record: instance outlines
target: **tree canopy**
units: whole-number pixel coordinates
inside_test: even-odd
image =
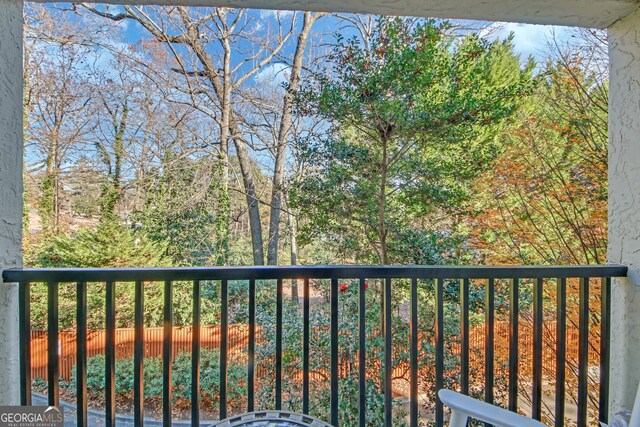
[[[295,192],[296,202],[307,217],[313,218],[304,229],[310,236],[328,232],[337,234],[341,245],[350,247],[364,256],[358,261],[383,263],[416,261],[411,257],[402,257],[401,242],[413,227],[436,231],[425,218],[439,211],[453,212],[468,197],[470,185],[482,170],[488,168],[501,149],[500,133],[508,124],[508,120],[532,86],[533,62],[522,66],[509,40],[487,42],[474,34],[460,35],[451,32],[447,22],[409,20],[398,18],[380,18],[366,40],[338,36],[331,58],[333,68],[305,87],[300,94],[300,113],[319,116],[328,122],[326,130],[303,146],[302,160],[307,166],[307,173]]]

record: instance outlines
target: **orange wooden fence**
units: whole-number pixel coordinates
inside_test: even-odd
[[[58,347],[60,376],[66,380],[70,379],[76,362],[76,331],[59,331]],[[47,379],[47,353],[48,347],[47,332],[33,330],[31,336],[31,356],[32,378],[38,378]],[[238,356],[244,354],[248,341],[248,327],[244,325],[230,325],[228,332],[228,347],[230,356]],[[133,356],[134,350],[134,328],[118,328],[116,332],[116,359],[121,359]],[[156,357],[162,355],[163,327],[145,328],[145,340],[144,357]],[[173,356],[180,352],[187,352],[191,350],[192,327],[174,327],[173,332]],[[106,335],[104,330],[88,331],[87,338],[87,354],[89,358],[104,353]],[[203,326],[200,333],[202,349],[215,349],[220,347],[220,328],[216,326]]]
[[[59,356],[60,376],[66,380],[70,380],[76,359],[76,331],[60,331],[58,352]],[[47,379],[47,331],[32,331],[31,354],[32,378]],[[229,358],[246,361],[246,349],[248,342],[248,325],[230,325],[228,333]],[[544,335],[543,374],[548,378],[555,378],[555,323],[546,323]],[[532,366],[532,353],[533,335],[531,325],[521,322],[519,332],[519,366]],[[481,356],[484,351],[484,326],[477,326],[469,331],[471,358],[471,364],[482,370],[484,366],[484,360]],[[134,342],[134,328],[118,328],[116,332],[116,360],[133,356]],[[162,356],[163,328],[145,328],[145,358]],[[192,327],[175,327],[173,331],[173,354],[191,351]],[[105,330],[88,331],[87,338],[87,354],[89,358],[104,353],[105,341]],[[201,349],[218,349],[220,345],[220,328],[216,326],[202,326],[201,331]],[[509,323],[504,321],[495,321],[495,348],[508,349]],[[568,329],[566,341],[567,349],[567,360],[577,361],[578,351],[578,330]],[[599,356],[594,346],[590,346],[589,359],[591,365],[599,363]],[[450,348],[455,354],[460,352],[459,342],[452,342]],[[323,373],[312,373],[312,377],[323,378]],[[262,367],[258,366],[257,376],[261,376]],[[496,356],[499,360],[501,352],[497,352]],[[293,370],[289,375],[297,376]]]

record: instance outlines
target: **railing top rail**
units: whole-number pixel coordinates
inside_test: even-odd
[[[185,267],[163,268],[63,268],[41,269],[7,269],[1,272],[4,282],[103,282],[168,281],[217,280],[223,279],[234,280],[302,279],[307,278],[317,279],[384,278],[451,279],[524,278],[572,278],[595,277],[627,277],[627,266],[619,265],[545,266],[455,266],[351,266],[337,265],[335,266],[256,266],[234,267]]]

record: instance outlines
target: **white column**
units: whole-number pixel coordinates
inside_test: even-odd
[[[610,404],[611,416],[623,408],[631,409],[640,377],[640,161],[640,12],[636,12],[617,22],[609,28],[610,87],[609,114],[609,231],[608,262],[629,265],[629,278],[622,280],[615,280],[612,289],[611,389]]]
[[[0,0],[0,269],[22,266],[22,234],[23,174],[22,170],[23,158],[23,114],[22,110],[23,90],[22,74],[23,66],[22,52],[23,40],[23,0]],[[0,278],[0,405],[19,404],[18,300],[16,284],[4,284]]]

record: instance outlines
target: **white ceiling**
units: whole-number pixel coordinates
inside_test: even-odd
[[[103,0],[95,2],[107,2],[117,4],[145,4],[150,3],[164,5],[221,6],[251,8],[365,13],[395,15],[405,15],[457,19],[468,19],[530,23],[605,28],[621,18],[635,11],[640,5],[640,0],[143,0]]]

